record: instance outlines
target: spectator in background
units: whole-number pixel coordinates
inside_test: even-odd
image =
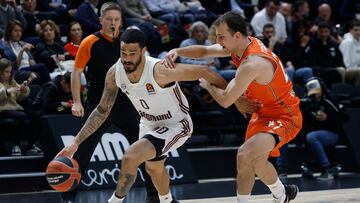
[[[82,28],[79,22],[75,21],[74,21],[70,23],[68,27],[67,38],[67,42],[64,46],[64,51],[68,53],[71,57],[71,59],[75,59],[75,58],[81,42],[82,40],[83,33]]]
[[[145,5],[149,12],[152,16],[153,17],[157,18],[171,24],[180,25],[181,25],[180,17],[178,13],[176,12],[174,12],[161,6],[161,2],[160,4],[159,0],[145,0],[147,1],[143,1],[144,5]]]
[[[137,24],[145,22],[150,22],[156,26],[165,24],[166,22],[162,20],[155,18],[153,18],[148,10],[145,6],[142,0],[117,0],[118,3],[122,9],[124,13],[125,18],[128,24],[133,25],[133,24]]]
[[[27,22],[23,15],[20,11],[17,6],[16,0],[0,0],[0,35],[3,35],[7,26],[8,22],[13,19],[16,19],[20,21],[22,25],[22,27],[27,27]]]
[[[32,54],[31,55],[31,51],[34,47],[33,45],[20,40],[22,36],[22,25],[18,20],[13,20],[9,22],[4,35],[4,47],[8,57],[13,63],[15,71],[16,69],[15,77],[17,82],[21,83],[26,80],[33,71],[40,77],[33,82],[41,85],[50,80],[50,77],[48,69],[45,65],[40,63],[36,63]]]
[[[147,1],[144,1],[145,4],[150,5],[155,9],[160,10],[164,10],[168,12],[177,13],[180,17],[182,25],[191,24],[196,21],[201,21],[210,26],[213,21],[217,18],[217,15],[210,11],[204,9],[201,4],[200,1],[181,2],[178,0],[151,0]]]
[[[325,22],[329,24],[331,32],[330,39],[338,45],[339,45],[342,40],[341,36],[339,34],[340,24],[336,25],[335,25],[331,19],[332,14],[332,10],[329,4],[325,3],[322,4],[318,6],[318,15],[314,22],[314,25],[311,27],[310,32],[314,34],[318,31],[319,27],[318,27],[321,22]]]
[[[295,68],[292,64],[291,59],[292,57],[291,52],[291,43],[290,45],[288,41],[286,41],[282,44],[277,41],[275,37],[276,32],[275,28],[273,24],[266,24],[263,28],[263,36],[261,39],[265,46],[269,48],[272,51],[279,57],[283,64],[286,64],[285,67],[286,72],[290,79],[292,81],[301,85],[305,85],[309,78],[313,77],[313,72],[312,68],[308,67],[301,67]]]
[[[251,24],[247,23],[246,24],[246,31],[248,36],[250,36],[255,37],[255,33],[253,28],[252,28]]]
[[[40,11],[36,10],[37,6],[37,1],[35,0],[24,0],[22,1],[21,2],[20,9],[24,16],[27,21],[27,25],[24,30],[23,35],[23,40],[28,42],[34,45],[40,41],[39,34],[41,30],[40,26],[40,22],[47,19],[50,19],[56,22],[59,17],[59,15],[54,11]]]
[[[294,53],[292,58],[292,62],[295,68],[302,67],[311,67],[313,58],[311,55],[310,50],[311,50],[310,43],[310,31],[308,26],[308,22],[305,20],[300,20],[293,24],[292,29],[292,48]]]
[[[303,130],[307,130],[306,138],[306,142],[321,167],[321,174],[318,178],[318,180],[326,180],[333,179],[337,174],[336,169],[329,160],[325,151],[325,147],[334,145],[337,143],[341,129],[342,115],[340,106],[334,102],[334,99],[327,92],[324,82],[316,78],[309,81],[306,85],[307,93],[308,97],[304,101],[302,106],[302,110],[304,117],[304,121],[309,123],[303,125],[309,127]]]
[[[71,72],[67,72],[63,75],[58,75],[52,80],[47,83],[42,87],[42,91],[39,92],[34,100],[33,107],[40,110],[43,115],[54,114],[71,114],[72,99],[71,94]]]
[[[310,10],[308,2],[304,0],[297,0],[293,5],[293,15],[292,13],[293,23],[294,23],[300,20],[307,20],[309,18]]]
[[[360,84],[360,21],[356,20],[351,23],[350,28],[350,33],[345,35],[344,39],[341,43],[339,47],[340,50],[343,56],[343,61],[345,65],[346,69],[346,81],[352,84]]]
[[[55,22],[51,20],[45,20],[40,23],[41,31],[40,35],[41,41],[36,46],[34,52],[34,56],[36,61],[43,63],[48,67],[50,73],[54,71],[58,66],[59,62],[65,61],[71,59],[71,56],[67,53],[65,53],[63,44],[60,40],[60,34],[59,29]]]
[[[288,37],[291,37],[292,18],[292,4],[290,3],[285,2],[281,2],[280,8],[279,11],[284,17],[285,18],[286,32]]]
[[[8,59],[9,58],[5,52],[4,41],[2,40],[0,40],[0,59],[3,58],[7,58]],[[0,36],[1,38],[3,37],[1,36]]]
[[[200,21],[198,21],[193,23],[189,30],[189,38],[181,42],[180,47],[186,47],[192,45],[202,45],[209,46],[213,44],[208,40],[209,33],[209,29],[208,26],[204,23]],[[225,80],[229,81],[234,78],[236,70],[235,69],[227,70],[222,70],[220,62],[218,58],[193,59],[192,58],[180,57],[180,62],[183,63],[187,64],[206,65],[210,66],[213,70],[217,71]]]
[[[163,43],[167,43],[170,39],[169,32],[169,28],[176,25],[170,25],[168,26],[166,22],[162,20],[152,17],[147,9],[143,4],[142,0],[117,0],[118,3],[122,9],[124,13],[125,19],[125,27],[135,26],[142,30],[146,36],[147,40],[146,41],[148,49],[147,49],[150,53],[155,55],[160,53],[163,49]],[[161,30],[161,34],[157,31]]]
[[[329,22],[323,21],[318,24],[318,28],[317,31],[316,36],[311,39],[311,46],[314,59],[313,62],[313,66],[317,67],[326,68],[332,68],[343,67],[343,60],[342,55],[338,47],[338,44],[332,40],[331,39],[331,26]]]
[[[99,0],[85,0],[77,9],[77,10],[75,14],[74,19],[80,23],[83,29],[84,37],[89,35],[101,29],[101,25],[99,20],[97,4],[98,4]]]
[[[25,153],[29,155],[42,153],[41,149],[35,145],[36,138],[38,138],[41,132],[40,127],[39,118],[37,115],[27,111],[24,111],[24,109],[18,102],[25,99],[29,96],[30,92],[28,85],[28,81],[25,81],[21,84],[19,84],[13,79],[11,62],[3,57],[0,61],[0,119],[6,119],[10,122],[10,126],[14,132],[13,137],[13,145],[11,154],[14,156],[22,156],[22,151],[20,147],[20,139],[26,138],[28,141],[27,152]],[[29,132],[25,134],[25,124],[31,124],[30,133]]]
[[[251,20],[251,24],[254,30],[257,37],[262,37],[262,30],[264,25],[269,23],[273,24],[277,32],[276,33],[276,38],[279,42],[283,43],[286,39],[287,37],[285,19],[283,15],[279,12],[280,2],[277,0],[268,0],[266,4],[264,9],[263,9],[259,12],[255,14]]]
[[[301,110],[303,115],[304,125],[302,130],[306,133],[305,138],[306,143],[321,166],[321,175],[317,178],[320,180],[326,180],[333,179],[338,173],[337,166],[332,166],[326,153],[324,148],[328,146],[332,146],[336,144],[341,130],[341,121],[343,117],[341,106],[336,103],[327,89],[325,83],[321,78],[314,77],[309,79],[305,86],[307,94],[301,101]],[[281,150],[281,156],[276,160],[278,172],[284,181],[287,175],[288,159],[288,148],[286,144]],[[314,178],[311,169],[306,169],[303,173],[303,177],[310,178]]]
[[[47,12],[55,12],[57,17],[56,19],[53,19],[58,25],[65,26],[70,22],[70,15],[72,12],[71,8],[70,10],[69,8],[70,2],[73,0],[40,0],[42,1],[37,0],[37,9],[38,11]]]

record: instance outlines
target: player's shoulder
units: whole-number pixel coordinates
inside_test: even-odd
[[[272,62],[266,57],[259,55],[248,55],[243,61],[240,66],[244,69],[258,71],[262,71],[262,69],[267,69],[265,68],[271,67],[273,66]]]

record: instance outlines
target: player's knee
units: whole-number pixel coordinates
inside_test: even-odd
[[[244,151],[239,151],[237,155],[237,167],[238,169],[248,167],[248,166],[250,162],[250,154]]]
[[[138,163],[138,158],[135,156],[131,154],[125,153],[121,161],[122,168],[136,168],[142,163]]]
[[[158,164],[145,164],[145,168],[147,172],[150,176],[158,176],[163,173],[163,172],[165,169],[164,165]]]

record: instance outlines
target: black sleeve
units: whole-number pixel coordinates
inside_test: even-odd
[[[43,92],[43,99],[42,108],[45,114],[48,114],[57,113],[57,108],[62,106],[59,98],[57,89],[51,85],[44,87]]]

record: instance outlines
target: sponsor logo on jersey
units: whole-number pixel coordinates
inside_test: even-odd
[[[155,90],[152,84],[151,83],[147,83],[146,85],[146,89],[149,95],[151,94],[155,94]]]
[[[144,118],[148,120],[149,121],[158,121],[167,120],[172,118],[172,115],[170,111],[169,111],[165,114],[158,115],[154,115],[148,114],[142,111],[139,111],[139,115]]]

